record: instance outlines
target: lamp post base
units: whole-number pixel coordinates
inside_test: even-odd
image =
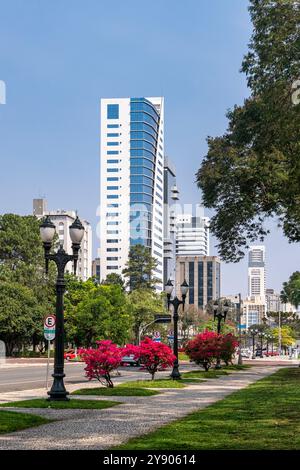
[[[71,399],[68,397],[69,393],[65,388],[63,379],[65,376],[65,374],[53,374],[52,376],[54,379],[53,384],[51,390],[46,393],[50,396],[47,399],[47,401],[68,401]]]
[[[173,380],[177,380],[181,379],[181,375],[179,371],[179,365],[177,361],[174,362],[174,363],[172,372],[170,376]]]

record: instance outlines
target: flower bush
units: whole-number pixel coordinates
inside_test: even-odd
[[[236,337],[233,334],[229,333],[225,335],[220,335],[221,337],[221,344],[220,359],[224,361],[226,365],[227,365],[232,362],[232,361],[235,351],[239,344]]]
[[[140,361],[142,368],[148,371],[151,375],[151,379],[153,380],[156,372],[159,370],[163,370],[173,365],[175,358],[175,356],[172,351],[171,348],[163,343],[152,341],[150,338],[146,337],[139,346],[127,345],[123,351],[126,351],[126,355],[129,354],[134,354],[135,359]]]
[[[82,360],[86,363],[85,372],[89,380],[96,379],[104,385],[111,388],[114,386],[111,377],[111,372],[119,367],[123,356],[123,349],[119,347],[110,340],[104,340],[100,341],[97,341],[98,349],[80,349],[78,353]]]
[[[197,364],[202,365],[207,372],[211,366],[220,356],[221,348],[219,336],[218,334],[212,331],[205,331],[199,334],[193,339],[188,342],[186,346],[185,351],[188,356],[192,360]]]
[[[189,358],[198,364],[202,365],[207,372],[212,364],[219,360],[223,360],[228,365],[232,360],[235,350],[238,345],[237,339],[230,333],[222,335],[212,331],[204,331],[203,333],[199,334],[193,339],[187,343],[185,351]]]

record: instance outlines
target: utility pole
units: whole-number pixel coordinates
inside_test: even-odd
[[[241,294],[240,292],[238,296],[239,298],[238,316],[239,326],[239,342],[238,359],[238,365],[242,365],[243,363],[242,355],[241,350],[241,319],[242,315],[241,306]]]
[[[281,355],[281,345],[282,341],[281,328],[281,312],[279,308],[279,317],[278,334],[278,345],[279,355]]]

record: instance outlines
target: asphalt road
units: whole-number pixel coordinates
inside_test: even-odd
[[[46,383],[46,364],[33,365],[27,364],[17,365],[19,366],[0,368],[0,392],[17,391],[26,390],[43,387]],[[65,369],[66,376],[65,381],[66,384],[71,383],[83,383],[88,380],[84,377],[84,364],[66,364]],[[49,370],[49,385],[52,381],[51,373],[53,372],[53,366],[50,365]]]
[[[10,367],[0,368],[0,394],[5,392],[16,391],[29,390],[37,388],[43,388],[46,384],[46,364],[31,365],[31,364],[24,363]],[[88,381],[85,377],[84,369],[85,365],[81,363],[73,363],[71,364],[65,363],[65,372],[66,376],[64,380],[65,384],[87,383]],[[131,367],[123,367],[119,369],[121,373],[121,377],[118,377],[118,380],[123,381],[130,379],[138,379],[150,376],[147,372],[141,372],[139,368]],[[52,381],[51,373],[53,372],[53,366],[50,365],[49,372],[49,384],[51,387]],[[181,369],[182,371],[191,367],[186,365],[182,364]]]

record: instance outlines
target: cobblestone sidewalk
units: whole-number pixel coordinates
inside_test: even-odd
[[[0,449],[106,449],[124,442],[131,437],[147,433],[162,425],[186,415],[197,409],[201,409],[258,380],[275,372],[279,367],[263,366],[232,373],[226,376],[190,385],[183,389],[167,389],[158,395],[149,397],[98,397],[97,399],[106,399],[120,401],[121,405],[112,408],[101,410],[78,410],[20,409],[14,410],[35,414],[58,420],[49,424],[5,435],[0,436]],[[93,398],[89,396],[82,399]]]

